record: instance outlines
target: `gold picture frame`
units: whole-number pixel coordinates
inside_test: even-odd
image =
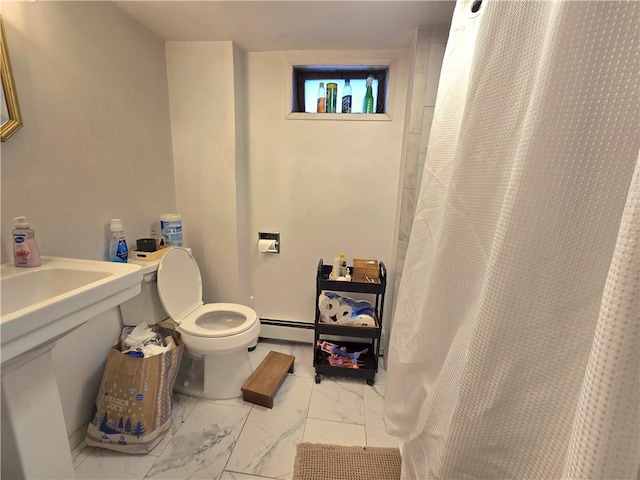
[[[22,121],[10,61],[3,20],[2,15],[0,15],[0,74],[2,82],[2,98],[0,120],[0,140],[4,142],[19,129],[23,126]]]

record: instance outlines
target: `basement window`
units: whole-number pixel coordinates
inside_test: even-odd
[[[336,114],[342,114],[342,97],[345,80],[349,79],[352,90],[352,114],[359,114],[363,112],[363,102],[366,91],[366,80],[368,76],[373,76],[373,95],[376,115],[387,113],[386,101],[388,86],[389,66],[376,66],[322,65],[320,66],[293,66],[292,97],[292,112],[307,113],[321,115],[326,114],[317,114],[317,104],[319,85],[322,81],[326,90],[328,83],[337,83],[337,89]]]

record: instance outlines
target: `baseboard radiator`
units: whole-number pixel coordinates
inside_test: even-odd
[[[313,344],[314,340],[314,324],[302,322],[271,319],[260,317],[261,327],[260,338],[289,341]]]
[[[314,340],[314,324],[310,323],[294,321],[269,319],[260,317],[261,329],[260,338],[313,344]],[[381,344],[380,349],[380,357],[384,356],[384,349]],[[383,325],[383,335],[386,333]],[[341,337],[334,337],[335,339],[340,340]]]

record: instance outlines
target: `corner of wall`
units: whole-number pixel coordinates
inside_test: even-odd
[[[396,258],[392,284],[393,292],[390,320],[386,343],[390,334],[407,250],[416,206],[419,194],[425,155],[432,121],[438,82],[448,31],[448,27],[424,27],[416,30],[412,46],[412,67],[407,95],[407,103],[403,136],[401,176],[398,188],[396,227],[397,234],[394,251]]]
[[[236,184],[237,220],[237,242],[239,294],[239,302],[251,307],[252,284],[251,265],[251,255],[254,244],[252,240],[251,225],[250,195],[251,195],[249,171],[248,144],[249,117],[247,95],[248,97],[247,70],[247,54],[234,42],[233,47],[233,56],[234,72],[233,76],[235,117],[235,162]]]

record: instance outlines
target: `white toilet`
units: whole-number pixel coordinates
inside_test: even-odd
[[[241,387],[251,374],[252,370],[247,349],[256,343],[260,332],[260,324],[256,311],[240,304],[222,303],[204,304],[202,298],[202,278],[197,264],[190,252],[183,248],[171,248],[156,265],[143,265],[148,262],[135,262],[143,266],[144,281],[141,294],[121,307],[124,325],[136,325],[144,320],[151,326],[169,316],[176,322],[186,348],[182,363],[174,389],[181,393],[211,399],[225,399],[242,396]],[[157,291],[153,278],[157,268]]]

